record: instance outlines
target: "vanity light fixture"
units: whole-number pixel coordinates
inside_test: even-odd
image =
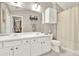
[[[41,11],[41,7],[39,3],[38,2],[35,2],[34,4],[33,2],[32,9],[34,11],[40,12]]]
[[[38,16],[30,16],[29,19],[32,20],[38,20]]]

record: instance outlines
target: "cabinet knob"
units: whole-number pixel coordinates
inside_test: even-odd
[[[45,44],[45,42],[41,42],[41,44]]]
[[[42,41],[41,44],[43,43]]]
[[[43,43],[45,43],[44,41]]]
[[[34,42],[36,41],[35,39]]]
[[[28,41],[25,42],[28,43]]]
[[[11,50],[14,50],[12,47]]]
[[[17,46],[16,49],[18,49]]]

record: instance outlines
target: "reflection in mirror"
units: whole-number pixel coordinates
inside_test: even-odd
[[[14,33],[21,33],[22,31],[22,26],[21,23],[22,25],[21,17],[19,17],[13,16],[13,27]]]

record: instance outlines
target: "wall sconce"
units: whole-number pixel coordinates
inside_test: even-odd
[[[38,16],[30,16],[29,19],[32,20],[38,20]]]

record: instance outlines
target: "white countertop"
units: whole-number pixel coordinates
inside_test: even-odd
[[[50,36],[48,35],[40,34],[36,35],[32,35],[22,34],[19,35],[15,34],[11,34],[13,35],[1,36],[0,37],[0,42],[5,41],[17,40],[21,40],[25,38],[27,39],[28,38],[34,38],[39,37]]]

